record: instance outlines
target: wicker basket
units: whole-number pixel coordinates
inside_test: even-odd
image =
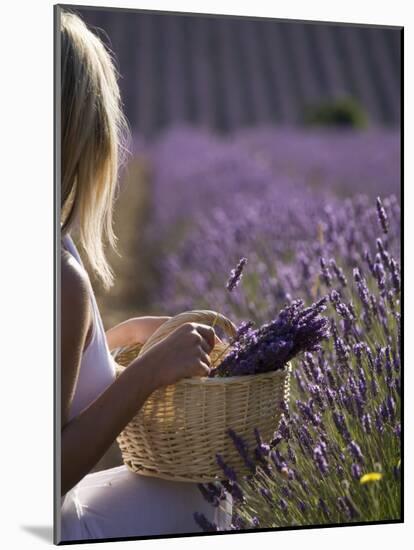
[[[224,477],[216,462],[216,453],[221,454],[225,462],[233,467],[240,476],[247,473],[246,467],[227,432],[230,427],[246,441],[252,450],[255,445],[254,428],[258,428],[264,441],[270,441],[277,428],[283,412],[282,406],[289,398],[290,365],[286,365],[285,369],[263,374],[222,378],[190,378],[157,390],[149,397],[138,413],[129,423],[117,438],[125,464],[135,473],[171,480],[195,482],[208,482]],[[122,350],[116,354],[117,374],[121,373],[138,354],[143,353],[182,323],[187,322],[197,322],[220,327],[230,336],[234,335],[235,327],[227,318],[215,312],[203,310],[183,313],[164,323],[143,346],[138,345]],[[219,345],[211,352],[212,364],[218,364],[225,354],[227,348]]]

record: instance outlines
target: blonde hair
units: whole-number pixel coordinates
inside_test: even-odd
[[[85,252],[90,266],[106,288],[113,284],[113,274],[108,264],[105,252],[106,243],[115,249],[117,240],[114,234],[112,216],[119,169],[125,158],[126,142],[130,135],[130,129],[122,110],[120,93],[117,81],[118,75],[111,52],[76,13],[62,12],[61,17],[61,228],[62,236],[76,226],[78,233],[78,240]]]

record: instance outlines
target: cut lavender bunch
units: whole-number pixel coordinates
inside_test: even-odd
[[[327,297],[304,309],[302,300],[294,301],[280,312],[277,318],[255,330],[251,329],[242,332],[230,351],[221,364],[210,372],[210,377],[225,376],[235,376],[257,374],[282,369],[287,362],[300,353],[317,351],[322,340],[329,336],[329,321],[320,315],[327,305]]]

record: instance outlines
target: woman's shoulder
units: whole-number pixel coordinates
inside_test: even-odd
[[[88,277],[81,265],[76,260],[68,251],[62,249],[61,254],[61,294],[62,320],[65,312],[66,314],[73,313],[68,316],[72,319],[74,315],[78,320],[81,317],[89,317],[90,301],[89,295],[90,290]]]

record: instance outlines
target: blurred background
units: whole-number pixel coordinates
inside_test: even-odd
[[[231,132],[243,127],[266,123],[304,125],[324,116],[343,124],[361,125],[368,119],[373,126],[396,127],[400,121],[400,31],[386,28],[313,23],[281,22],[273,20],[204,16],[136,13],[111,10],[81,10],[86,22],[105,31],[104,39],[116,54],[121,75],[121,87],[127,115],[133,129],[139,135],[154,137],[171,124],[186,122],[222,132]]]
[[[75,11],[114,53],[124,107],[133,135],[128,165],[122,170],[115,222],[120,255],[110,255],[117,281],[113,289],[105,294],[96,288],[106,328],[131,316],[146,314],[174,314],[182,310],[206,307],[237,315],[237,306],[230,307],[221,294],[227,274],[241,256],[247,255],[263,274],[267,268],[258,249],[272,248],[273,258],[303,258],[308,244],[314,242],[328,226],[324,216],[335,216],[355,197],[363,196],[367,205],[378,196],[389,197],[391,208],[398,207],[400,196],[401,50],[402,32],[400,28],[195,15],[157,13],[76,7]],[[278,270],[280,300],[306,293],[295,280],[295,268],[286,262]],[[94,469],[100,469],[122,463],[116,444]]]

